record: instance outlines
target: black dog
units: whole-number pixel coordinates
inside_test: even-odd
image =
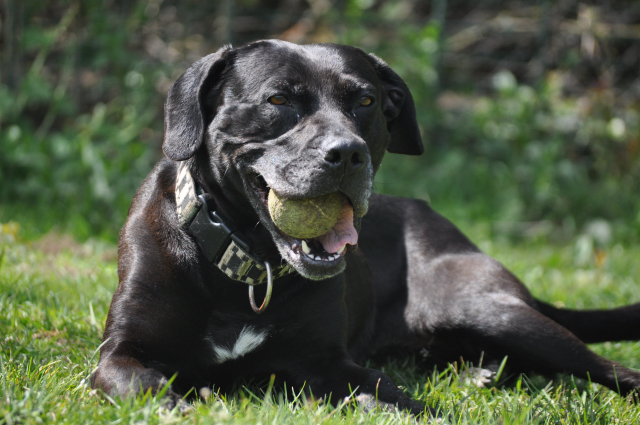
[[[372,181],[386,151],[414,155],[423,153],[412,97],[405,83],[381,60],[354,47],[331,45],[299,46],[280,41],[261,41],[235,49],[226,47],[194,64],[170,88],[166,104],[164,151],[169,159],[160,162],[138,190],[119,240],[119,282],[108,315],[99,365],[91,384],[114,396],[158,389],[176,375],[167,395],[169,405],[180,403],[180,396],[192,388],[213,387],[226,391],[242,380],[267,378],[274,373],[279,382],[338,400],[356,393],[360,401],[391,404],[419,415],[425,407],[407,397],[384,373],[359,366],[369,356],[398,350],[407,352],[425,350],[442,359],[501,359],[508,354],[510,365],[540,372],[565,372],[589,379],[625,394],[640,387],[640,374],[596,355],[583,343],[640,338],[640,304],[606,311],[574,311],[556,308],[534,299],[517,278],[496,261],[483,254],[449,222],[423,202],[371,194]],[[265,205],[270,190],[288,198],[309,198],[340,191],[344,201],[339,221],[327,234],[302,241],[281,232],[272,221]]]

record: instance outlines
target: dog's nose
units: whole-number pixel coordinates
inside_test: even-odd
[[[365,163],[367,153],[366,148],[359,143],[352,141],[337,140],[332,142],[327,146],[326,154],[324,159],[331,169],[338,171],[342,171],[346,174],[352,173],[362,168]]]

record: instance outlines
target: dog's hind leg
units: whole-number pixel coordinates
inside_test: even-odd
[[[567,373],[599,383],[623,394],[640,389],[640,372],[634,371],[597,355],[587,347],[580,337],[593,341],[585,336],[589,330],[588,326],[593,326],[599,338],[605,333],[608,326],[633,320],[637,316],[638,306],[632,306],[609,313],[570,313],[563,319],[559,310],[537,302],[517,278],[496,261],[481,254],[460,254],[439,257],[424,271],[429,279],[420,285],[420,274],[410,275],[408,317],[411,328],[417,333],[422,329],[428,329],[434,332],[438,346],[453,346],[446,354],[450,358],[451,351],[459,348],[463,352],[468,347],[473,347],[472,356],[484,350],[487,355],[484,360],[499,360],[508,355],[507,367],[523,372],[532,371],[542,373]],[[567,328],[561,325],[563,321],[570,324],[577,318],[586,318],[591,317],[584,326],[575,324]],[[637,335],[637,327],[623,331],[622,336]],[[611,330],[606,339],[615,337],[617,331]],[[593,323],[599,319],[606,323],[599,325]]]
[[[564,372],[599,383],[623,394],[640,389],[640,373],[632,370],[599,356],[588,348],[582,341],[567,329],[519,299],[501,294],[489,294],[480,300],[474,300],[475,306],[468,306],[467,330],[483,341],[483,344],[507,355],[519,364],[525,365],[534,371],[545,372]]]
[[[607,310],[583,310],[561,309],[537,300],[539,311],[546,316],[563,326],[585,343],[591,343],[609,341],[640,340],[640,303]]]

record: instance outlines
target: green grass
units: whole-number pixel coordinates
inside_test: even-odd
[[[68,423],[73,424],[101,423],[124,424],[206,423],[263,424],[331,424],[344,423],[381,424],[412,423],[411,419],[396,413],[380,412],[366,413],[358,409],[334,407],[293,394],[286,398],[279,392],[267,393],[246,389],[240,393],[223,395],[194,403],[194,411],[186,415],[162,411],[159,401],[149,396],[108,402],[90,390],[86,382],[97,362],[97,352],[111,296],[117,282],[115,247],[90,241],[81,245],[62,235],[49,235],[36,242],[17,241],[17,229],[5,225],[0,228],[0,424]],[[567,377],[550,382],[539,376],[523,377],[512,386],[478,389],[460,379],[454,367],[440,373],[419,369],[411,358],[402,363],[392,362],[376,366],[385,371],[412,397],[456,415],[458,423],[508,424],[529,423],[577,424],[640,423],[640,407],[597,385]],[[550,246],[543,241],[525,240],[515,243],[491,236],[487,226],[475,225],[465,229],[484,250],[500,260],[524,280],[535,295],[548,301],[570,307],[609,307],[640,301],[640,247],[613,245],[585,257],[576,241]],[[640,343],[606,343],[592,346],[597,352],[630,367],[640,368]]]

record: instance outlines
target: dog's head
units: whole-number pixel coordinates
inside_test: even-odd
[[[282,257],[304,276],[313,279],[328,278],[345,270],[344,248],[357,242],[357,222],[367,211],[374,176],[386,151],[414,155],[423,153],[412,97],[404,81],[381,60],[354,47],[324,44],[300,46],[281,41],[259,41],[236,49],[225,47],[193,64],[170,88],[166,103],[164,152],[172,161],[194,159],[201,183],[213,195],[220,210],[246,228],[263,255]],[[284,233],[275,226],[268,212],[266,201],[270,189],[284,197],[298,199],[314,197],[338,191],[344,194],[344,204],[338,223],[326,234],[314,239],[300,240]]]

